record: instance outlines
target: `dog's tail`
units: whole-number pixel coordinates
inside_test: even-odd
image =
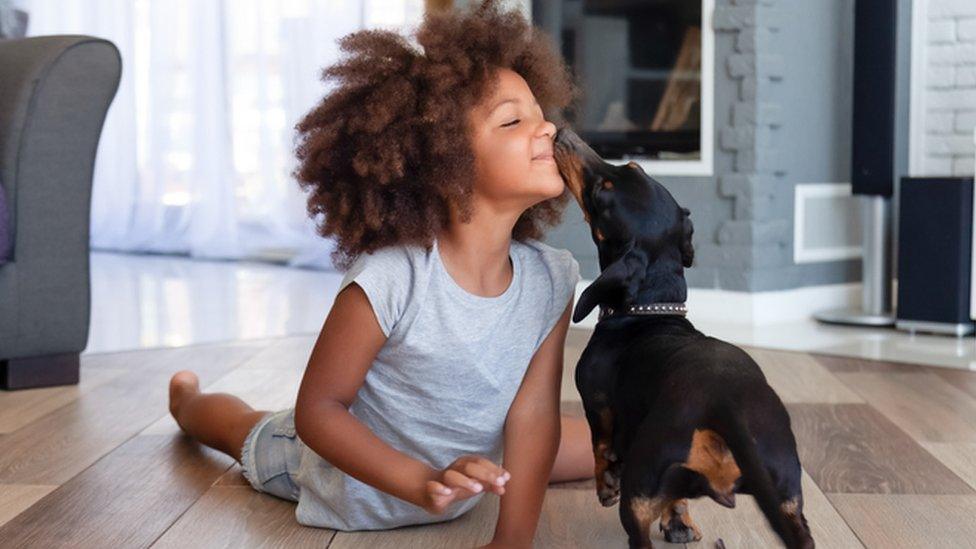
[[[716,407],[716,414],[712,421],[715,431],[724,439],[760,509],[768,520],[771,526],[788,548],[803,547],[780,506],[781,502],[773,482],[758,453],[747,426],[738,412],[729,401],[725,403]]]

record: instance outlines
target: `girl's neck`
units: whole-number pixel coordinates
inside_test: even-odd
[[[466,290],[476,295],[493,296],[501,294],[508,288],[514,275],[514,270],[509,257],[511,244],[511,232],[517,217],[510,219],[504,216],[492,216],[480,215],[476,209],[471,220],[465,224],[452,217],[452,222],[437,235],[438,249],[442,262],[456,283]]]

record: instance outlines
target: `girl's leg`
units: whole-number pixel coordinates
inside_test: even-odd
[[[192,371],[184,370],[172,375],[169,388],[169,407],[172,415],[184,432],[201,443],[221,451],[240,462],[242,445],[249,431],[269,411],[256,411],[236,396],[225,393],[201,393],[199,389],[199,379]]]
[[[595,467],[590,428],[585,418],[563,415],[561,422],[561,438],[557,454],[550,477],[550,483],[593,478]]]

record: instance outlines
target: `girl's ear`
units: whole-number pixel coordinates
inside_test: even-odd
[[[621,255],[601,272],[600,276],[583,291],[574,310],[572,322],[577,323],[587,316],[594,307],[601,304],[611,304],[615,306],[632,303],[636,299],[637,287],[646,272],[647,264],[647,255],[635,247],[635,241],[631,240]]]

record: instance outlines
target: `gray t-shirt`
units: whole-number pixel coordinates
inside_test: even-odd
[[[365,291],[387,340],[377,355],[349,411],[392,447],[441,470],[463,454],[480,454],[501,465],[504,421],[533,355],[559,319],[573,295],[580,269],[571,253],[534,240],[513,241],[509,251],[515,276],[504,293],[495,297],[476,296],[461,288],[444,268],[435,244],[429,251],[421,246],[388,247],[359,257],[340,284],[339,291],[354,280]],[[451,520],[473,508],[485,493],[451,504],[442,515],[431,515],[421,508],[365,484],[334,467],[302,443],[300,466],[294,480],[301,490],[295,516],[300,524],[342,530],[372,530]]]

